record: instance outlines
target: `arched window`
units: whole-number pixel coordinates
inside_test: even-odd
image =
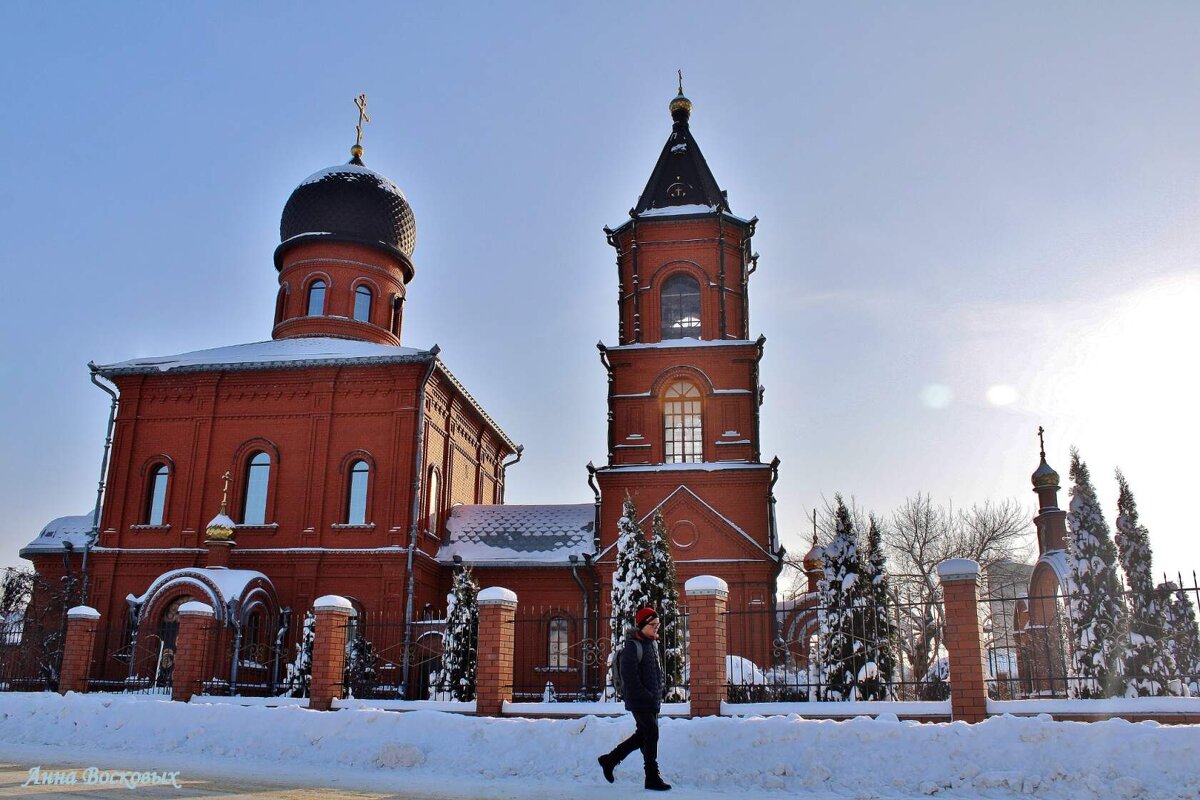
[[[699,392],[695,386],[685,381],[676,381],[669,386],[664,397],[664,458],[666,463],[682,463],[701,462],[703,454],[702,437],[701,398]]]
[[[370,466],[365,460],[357,460],[351,465],[349,478],[346,523],[353,525],[362,525],[366,523],[367,496]]]
[[[148,485],[147,502],[144,517],[145,524],[158,526],[163,524],[168,483],[169,469],[166,464],[160,464],[153,469]]]
[[[358,321],[369,322],[371,313],[372,295],[371,289],[365,285],[359,285],[355,290],[353,318]]]
[[[438,514],[440,506],[439,493],[440,489],[438,470],[434,467],[430,467],[428,480],[427,495],[427,532],[438,535]]]
[[[687,274],[675,274],[664,283],[661,293],[661,339],[700,338],[700,287],[697,280]]]
[[[326,283],[322,280],[317,279],[308,288],[307,316],[320,316],[324,314],[325,303]]]
[[[265,525],[265,520],[270,471],[270,457],[267,453],[260,451],[253,454],[248,462],[244,486],[242,524],[247,525]]]
[[[551,668],[567,668],[569,655],[568,622],[565,618],[557,616],[549,620],[548,633],[548,658],[547,665]]]

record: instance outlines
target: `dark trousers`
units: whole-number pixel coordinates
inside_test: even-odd
[[[658,774],[657,756],[659,733],[657,711],[631,711],[637,725],[634,734],[619,744],[611,753],[619,763],[635,750],[640,749],[643,756],[647,776]]]

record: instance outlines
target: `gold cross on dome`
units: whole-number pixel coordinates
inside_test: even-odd
[[[1041,453],[1041,457],[1044,459],[1045,457],[1044,442],[1044,428],[1039,425],[1038,432]]]
[[[367,99],[365,93],[355,98],[354,102],[358,109],[359,113],[359,120],[356,129],[356,145],[361,147],[362,131],[363,122],[369,123],[370,119],[366,112],[367,104]]]
[[[681,69],[677,70],[678,80],[678,91],[679,95],[683,96],[682,79],[682,73]]]
[[[223,481],[223,492],[221,504],[221,513],[223,514],[227,513],[227,500],[228,490],[231,479],[231,473],[227,470],[222,477]]]

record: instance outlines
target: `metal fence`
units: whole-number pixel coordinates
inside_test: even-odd
[[[627,620],[598,615],[578,607],[552,606],[542,607],[518,606],[514,623],[514,666],[513,699],[517,702],[586,702],[616,699],[609,678],[609,671],[615,624],[618,643],[624,643]],[[663,618],[659,633],[658,654],[664,677],[664,700],[670,702],[687,700],[688,694],[688,613],[684,607],[674,619]]]
[[[14,619],[0,624],[0,691],[57,691],[65,639],[65,628],[60,625],[46,625],[29,619]]]
[[[426,608],[410,626],[404,620],[377,614],[361,614],[346,622],[347,653],[344,686],[347,696],[362,699],[404,699],[413,700],[452,699],[443,665],[443,639],[445,631],[445,613]],[[473,650],[477,644],[473,639],[468,646]]]
[[[1196,608],[1200,603],[1200,583],[1193,572],[1189,584],[1179,574],[1176,581],[1162,583],[1154,595],[1159,610],[1146,631],[1136,632],[1130,629],[1128,613],[1119,630],[1108,633],[1120,654],[1103,687],[1092,677],[1082,675],[1073,658],[1077,640],[1070,615],[1069,600],[1057,591],[1051,594],[1028,594],[1005,586],[980,598],[989,697],[996,699],[1057,698],[1154,695],[1163,696],[1195,696],[1200,693],[1200,641],[1196,641]],[[1134,594],[1127,592],[1120,598],[1126,611],[1134,607]],[[1148,654],[1152,659],[1155,653],[1161,654],[1158,666],[1146,667]],[[1134,651],[1142,648],[1140,658]],[[1146,648],[1151,639],[1155,646]]]
[[[731,610],[726,615],[728,649],[727,670],[729,702],[802,702],[840,700],[941,700],[949,697],[948,668],[941,634],[944,612],[940,599],[903,603],[890,602],[880,608],[858,606],[847,609],[820,607],[816,593],[805,593],[776,601],[775,605]]]

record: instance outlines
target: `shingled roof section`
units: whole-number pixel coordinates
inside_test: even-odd
[[[584,554],[594,552],[595,506],[591,503],[564,505],[462,505],[453,507],[446,524],[448,537],[436,556],[440,563],[451,564],[456,555],[470,566],[565,566],[570,564],[570,556],[574,555],[581,561]]]
[[[646,186],[634,209],[634,215],[640,215],[652,209],[662,209],[681,206],[699,207],[699,212],[730,211],[727,199],[717,183],[689,128],[691,104],[680,96],[686,105],[672,104],[673,127]]]

